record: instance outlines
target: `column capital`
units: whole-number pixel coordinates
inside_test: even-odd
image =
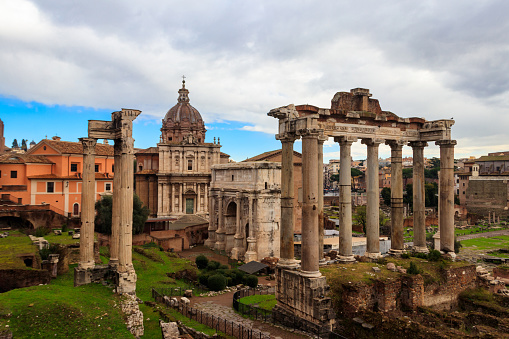
[[[357,137],[345,136],[340,136],[338,137],[334,137],[334,141],[340,144],[341,145],[351,145],[359,139]]]
[[[457,143],[457,141],[455,140],[440,140],[435,142],[435,145],[437,145],[441,147],[454,147]]]
[[[377,147],[382,143],[385,141],[383,139],[375,138],[366,138],[361,140],[361,143],[366,145],[369,146],[373,146]]]
[[[276,134],[276,140],[278,140],[282,142],[282,143],[287,142],[291,143],[296,142],[294,141],[300,137],[297,136],[293,133],[285,133],[283,134]]]
[[[328,136],[324,135],[322,131],[318,137],[318,140],[319,144],[323,145],[324,142],[328,140]]]
[[[402,149],[406,142],[402,140],[387,140],[386,139],[385,144],[390,146],[392,150],[393,149]]]
[[[322,131],[318,130],[320,129],[310,128],[304,128],[298,130],[298,134],[302,137],[300,138],[314,138],[318,139]]]
[[[409,143],[408,141],[408,146],[409,146],[413,148],[423,148],[428,146],[428,143],[424,141],[410,141]]]
[[[121,139],[118,146],[121,150],[121,153],[124,154],[134,154],[134,139],[131,137],[127,137],[122,139]]]
[[[81,141],[83,148],[83,154],[91,155],[95,155],[96,154],[95,150],[96,142],[97,144],[97,139],[93,138],[79,138],[80,142]]]

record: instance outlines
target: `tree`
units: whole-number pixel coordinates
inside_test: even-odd
[[[359,225],[363,226],[363,232],[366,233],[366,225],[367,221],[366,212],[366,206],[364,205],[362,206],[358,206],[353,217],[354,222]],[[388,220],[388,218],[386,218],[385,213],[381,210],[379,210],[379,226],[385,226],[385,225]]]
[[[18,146],[18,144],[17,139],[14,139],[12,144],[12,148],[17,148]]]
[[[412,208],[413,204],[413,185],[411,184],[407,184],[405,188],[406,195],[405,193],[404,195],[403,200],[404,203],[409,205],[410,208]]]
[[[425,183],[425,206],[428,207],[437,207],[438,205],[438,185],[435,183]]]
[[[101,198],[101,200],[97,201],[95,205],[96,212],[95,223],[95,231],[100,233],[111,234],[112,222],[112,213],[113,197],[110,195],[106,195]],[[144,226],[150,212],[150,211],[147,207],[143,205],[139,197],[134,193],[133,202],[133,234],[139,234],[143,232]]]
[[[407,179],[412,178],[413,174],[413,169],[411,168],[405,168],[403,169],[402,170],[402,175],[403,179]]]
[[[384,187],[381,192],[381,195],[383,199],[384,203],[386,206],[390,206],[391,204],[391,188],[388,187]]]
[[[26,139],[22,139],[22,143],[21,148],[22,150],[27,151],[27,143],[26,145],[27,140]]]

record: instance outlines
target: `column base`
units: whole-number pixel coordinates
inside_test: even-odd
[[[244,249],[235,247],[235,248],[232,249],[231,254],[231,258],[237,260],[241,260],[242,258]]]
[[[134,269],[130,270],[126,271],[128,272],[116,272],[116,283],[117,281],[116,292],[117,294],[130,293],[135,293],[136,289],[136,286],[137,276],[134,270]]]
[[[117,259],[110,259],[108,264],[111,269],[116,270],[119,264],[119,260]]]
[[[204,245],[205,246],[209,248],[212,248],[212,250],[215,246],[216,241],[209,238],[210,239],[205,240]]]
[[[356,262],[355,257],[353,255],[345,256],[340,255],[337,260],[341,263],[352,263]]]
[[[91,260],[93,261],[85,262],[81,262],[78,264],[78,268],[81,270],[93,269],[95,266],[95,261]]]
[[[319,266],[323,266],[327,265],[328,261],[324,258],[323,258],[319,260]]]
[[[429,249],[425,246],[414,246],[413,249],[414,252],[421,253],[429,253]]]
[[[364,256],[370,259],[376,260],[382,256],[380,252],[365,252]]]
[[[443,258],[448,260],[455,261],[455,260],[457,256],[455,252],[446,252],[440,251],[442,255]]]
[[[388,255],[399,257],[404,253],[406,253],[406,251],[404,250],[390,249],[388,253],[390,254]]]
[[[293,259],[289,259],[281,258],[278,263],[277,266],[278,268],[290,270],[295,270],[299,268],[300,266],[300,261]]]
[[[300,270],[299,273],[302,277],[309,278],[318,278],[322,276],[320,271],[306,271]]]
[[[224,251],[226,247],[226,243],[224,242],[216,242],[214,246],[214,249],[220,251]]]
[[[257,255],[257,253],[253,251],[249,251],[244,254],[244,260],[247,264],[248,263],[252,261],[256,261],[258,260]]]

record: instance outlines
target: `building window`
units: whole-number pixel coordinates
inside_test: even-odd
[[[111,183],[106,183],[105,186],[105,191],[111,191]]]
[[[114,173],[114,165],[112,165],[112,173]]]
[[[463,191],[462,194],[465,195],[465,191]]]
[[[99,164],[95,164],[95,171],[96,173],[99,172]]]
[[[11,171],[11,178],[17,178],[17,171]]]
[[[73,215],[77,216],[78,214],[79,216],[79,205],[78,203],[74,203],[73,208]]]
[[[53,193],[54,191],[54,182],[47,182],[47,193]]]
[[[143,166],[141,165],[139,165],[138,168],[139,171],[142,171],[143,170]]]
[[[232,181],[234,181],[234,175],[232,175]]]
[[[465,183],[462,183],[462,186],[465,186]]]
[[[71,163],[70,171],[73,172],[77,172],[78,170],[78,164],[76,163]]]
[[[190,172],[193,168],[191,167],[193,167],[192,160],[188,160],[188,169]]]

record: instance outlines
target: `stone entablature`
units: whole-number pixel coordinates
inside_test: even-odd
[[[209,247],[225,251],[233,258],[249,262],[253,260],[259,261],[266,257],[279,257],[279,240],[281,164],[269,162],[244,162],[218,165],[212,166],[212,177],[210,193],[210,216],[209,237],[205,243]]]

